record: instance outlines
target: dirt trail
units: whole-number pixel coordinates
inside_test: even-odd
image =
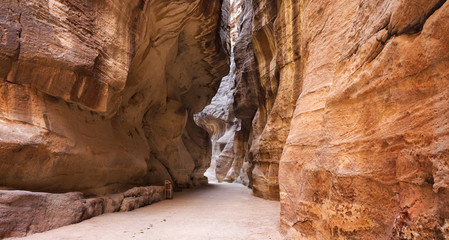
[[[33,235],[19,239],[34,240],[74,239],[93,240],[132,239],[159,240],[184,239],[188,240],[217,239],[227,240],[248,239],[260,240],[267,239],[281,239],[278,232],[279,220],[279,202],[265,200],[252,196],[250,189],[238,184],[210,184],[209,186],[195,190],[186,190],[180,193],[175,193],[175,199],[161,202],[130,212],[106,214],[80,223],[64,227],[43,233]]]

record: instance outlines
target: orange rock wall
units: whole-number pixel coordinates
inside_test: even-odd
[[[449,4],[445,1],[413,1],[389,0],[360,2],[339,0],[335,1],[278,1],[278,20],[291,18],[278,34],[284,40],[282,57],[297,56],[298,60],[301,93],[297,100],[288,138],[281,157],[279,174],[281,205],[281,232],[289,239],[443,239],[449,236],[448,180],[449,122],[449,58]],[[289,75],[281,75],[281,80],[295,76],[291,70]]]
[[[235,62],[235,85],[232,111],[241,122],[240,129],[234,134],[234,164],[243,162],[240,173],[246,174],[256,196],[281,200],[281,232],[288,239],[443,239],[449,236],[448,180],[449,122],[449,78],[448,63],[449,4],[445,1],[415,1],[391,0],[355,2],[342,0],[332,1],[280,1],[246,0],[243,5],[239,37],[234,48]]]
[[[226,43],[220,40],[226,39],[227,29],[220,29],[221,21],[221,1],[170,1],[166,0],[148,1],[101,1],[70,0],[66,1],[27,1],[7,0],[0,5],[0,188],[56,192],[79,191],[94,195],[123,191],[135,185],[160,184],[166,179],[173,180],[177,187],[188,187],[205,183],[203,173],[209,165],[210,147],[208,134],[193,123],[193,114],[200,111],[210,100],[217,90],[220,78],[228,72]]]

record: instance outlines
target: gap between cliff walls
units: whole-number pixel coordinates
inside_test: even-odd
[[[281,55],[278,49],[282,50],[286,44],[292,44],[295,39],[288,38],[286,43],[284,39],[279,38],[275,33],[282,34],[286,31],[284,24],[292,27],[293,18],[285,19],[283,15],[278,17],[279,8],[276,1],[263,2],[248,0],[230,1],[231,9],[230,20],[232,49],[231,60],[231,68],[229,74],[223,79],[217,94],[213,99],[211,104],[195,117],[195,121],[212,135],[212,164],[207,174],[210,178],[219,181],[242,183],[250,187],[255,195],[264,198],[278,200],[279,196],[278,171],[280,158],[286,141],[296,100],[300,91],[300,70],[298,57]]]
[[[205,129],[211,137],[212,147],[211,165],[207,170],[205,174],[210,182],[233,182],[237,181],[249,185],[249,180],[244,172],[240,172],[242,166],[235,166],[235,162],[234,143],[236,134],[241,128],[241,120],[236,117],[233,110],[232,105],[234,101],[236,67],[235,60],[235,44],[239,36],[239,21],[242,11],[242,2],[237,0],[228,0],[223,2],[229,6],[228,23],[229,33],[227,36],[230,47],[230,70],[227,76],[222,79],[218,90],[216,94],[212,99],[211,103],[207,106],[199,113],[194,116],[196,124]]]

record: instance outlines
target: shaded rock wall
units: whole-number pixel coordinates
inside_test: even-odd
[[[281,200],[281,232],[289,239],[443,239],[449,236],[448,182],[449,162],[449,71],[449,3],[443,0],[419,1],[390,0],[370,1],[325,0],[321,1],[261,0],[221,1],[130,1],[125,4],[118,1],[25,1],[7,0],[0,8],[0,185],[11,188],[61,192],[76,190],[91,194],[121,191],[127,187],[172,179],[178,187],[194,186],[205,182],[203,175],[212,156],[216,163],[215,174],[218,180],[239,181],[252,187],[256,196]],[[194,119],[193,115],[207,105],[217,89],[219,80],[228,73],[212,105]],[[222,19],[238,15],[231,24],[219,20],[220,14]],[[234,55],[230,72],[225,54]],[[212,137],[212,146],[207,131]]]
[[[216,181],[220,182],[224,181],[231,182],[235,181],[248,183],[248,178],[240,173],[242,167],[237,163],[235,151],[236,132],[241,131],[241,120],[236,117],[233,108],[236,76],[235,49],[236,44],[239,40],[239,21],[242,10],[242,1],[229,1],[230,7],[229,24],[230,22],[230,49],[231,53],[230,60],[230,71],[228,75],[222,79],[217,93],[214,97],[209,105],[205,107],[201,113],[195,115],[195,122],[207,131],[211,137],[212,141],[212,154],[211,165],[206,174],[210,183]]]
[[[228,181],[238,181],[246,179],[243,183],[252,187],[254,194],[258,196],[270,199],[279,199],[279,188],[278,179],[279,161],[288,133],[290,121],[293,114],[294,104],[300,92],[299,82],[300,64],[298,64],[298,57],[284,53],[290,50],[285,44],[286,40],[282,34],[286,31],[285,24],[291,24],[289,19],[277,19],[277,4],[273,1],[256,1],[248,0],[239,1],[242,5],[242,13],[238,21],[238,35],[233,52],[235,65],[231,65],[231,76],[233,83],[232,88],[227,92],[231,94],[227,103],[222,100],[221,104],[231,105],[224,111],[231,112],[239,121],[239,127],[227,130],[233,132],[224,136],[232,138],[228,140],[230,146],[232,141],[233,148],[226,148],[216,172],[223,171],[221,166],[225,166]],[[219,112],[219,108],[216,108],[209,106]],[[209,114],[207,107],[205,114]]]
[[[254,139],[251,148],[253,167],[252,173],[254,193],[258,196],[273,199],[279,199],[279,184],[278,179],[279,163],[285,142],[287,138],[296,100],[301,92],[301,65],[295,52],[291,52],[291,43],[297,44],[295,32],[288,33],[288,29],[297,29],[297,18],[294,9],[288,9],[290,14],[275,1],[253,1],[254,14],[253,19],[253,37],[254,51],[256,58],[256,65],[260,84],[259,91],[259,107],[254,118],[252,127]]]
[[[227,44],[220,39],[226,39],[227,29],[218,29],[228,24],[220,23],[221,1],[170,1],[166,0],[150,1],[81,1],[77,0],[61,1],[27,1],[7,0],[0,8],[0,186],[15,189],[56,192],[81,191],[87,194],[100,194],[122,191],[136,185],[159,184],[165,179],[171,179],[179,187],[194,186],[205,182],[203,173],[209,165],[210,147],[208,134],[193,123],[193,115],[207,105],[218,88],[219,79],[228,72],[228,63],[226,59]]]
[[[234,116],[232,111],[226,103],[233,100],[229,97],[233,92],[231,88],[234,79],[228,75],[223,79],[217,94],[213,99],[211,104],[206,107],[202,112],[195,115],[195,120],[196,124],[204,128],[211,136],[212,149],[211,164],[205,175],[208,179],[209,182],[221,182],[225,181],[230,182],[234,182],[233,173],[231,169],[235,157],[234,148],[234,140],[236,131],[240,128],[240,121]]]

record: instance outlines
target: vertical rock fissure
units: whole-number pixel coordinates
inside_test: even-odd
[[[299,53],[283,53],[286,49],[299,41],[300,18],[295,15],[299,13],[299,9],[294,10],[285,5],[274,2],[267,2],[247,0],[231,1],[231,42],[233,43],[231,69],[229,75],[222,80],[222,84],[211,105],[206,107],[196,120],[199,125],[208,130],[209,134],[215,137],[213,144],[213,175],[218,181],[239,182],[252,188],[255,195],[261,197],[275,200],[279,200],[279,185],[278,181],[279,163],[285,142],[286,142],[296,100],[300,92],[302,65]]]

